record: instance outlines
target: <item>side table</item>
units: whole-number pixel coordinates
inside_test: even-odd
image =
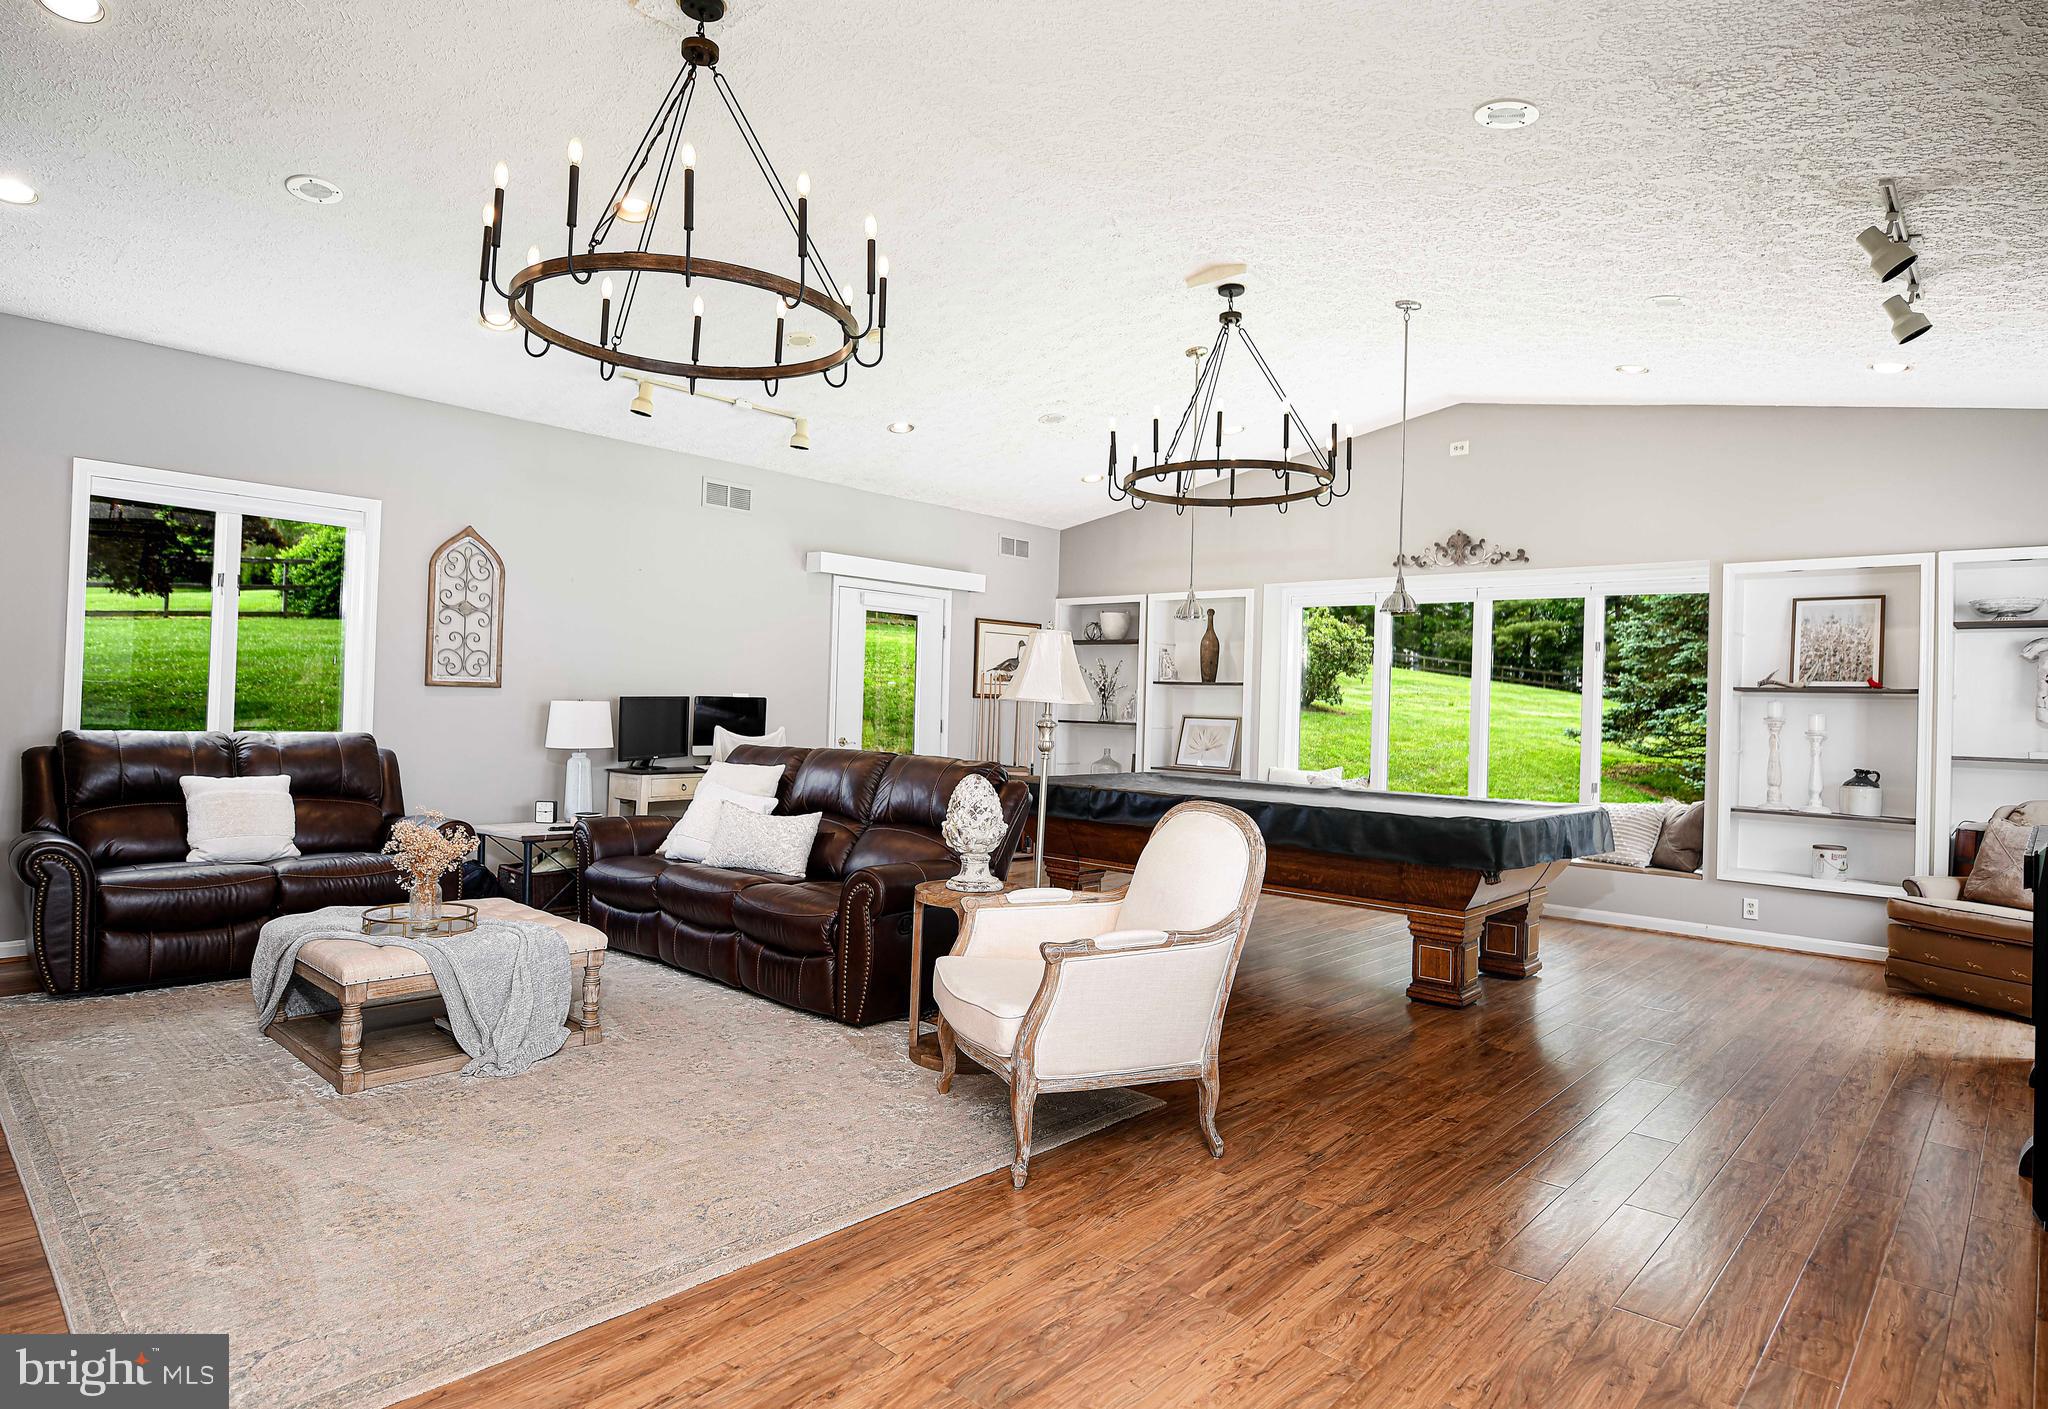
[[[964,892],[951,889],[943,879],[921,882],[914,889],[910,952],[909,1008],[907,1054],[912,1062],[931,1070],[939,1070],[941,1061],[936,1034],[923,1032],[922,953],[924,917],[927,907],[936,907],[959,914],[962,900],[973,897],[1005,894],[1019,887],[1006,883],[1000,891]]]

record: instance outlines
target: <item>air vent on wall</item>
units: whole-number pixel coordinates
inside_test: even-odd
[[[1030,553],[1030,544],[1028,540],[1006,536],[1001,536],[999,540],[1000,555],[1017,558],[1028,558]]]
[[[744,512],[751,511],[752,490],[748,487],[729,484],[706,478],[703,483],[703,502],[705,506]]]

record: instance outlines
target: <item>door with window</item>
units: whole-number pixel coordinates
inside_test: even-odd
[[[76,466],[65,714],[67,726],[91,729],[321,731],[369,728],[371,614],[367,590],[375,548],[376,503],[195,476],[83,461]]]
[[[840,580],[835,586],[832,728],[834,746],[892,752],[941,754],[947,748],[944,702],[951,594],[888,584],[870,584]]]

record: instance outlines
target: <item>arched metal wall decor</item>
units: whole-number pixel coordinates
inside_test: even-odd
[[[495,688],[502,684],[503,615],[506,571],[500,554],[471,526],[466,526],[435,549],[429,562],[425,679],[426,685]]]

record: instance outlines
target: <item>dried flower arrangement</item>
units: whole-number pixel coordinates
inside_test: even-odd
[[[433,810],[397,821],[383,849],[403,875],[415,906],[432,903],[438,898],[439,881],[445,872],[461,863],[475,844],[475,837],[469,828],[457,822],[444,828],[445,814]]]

